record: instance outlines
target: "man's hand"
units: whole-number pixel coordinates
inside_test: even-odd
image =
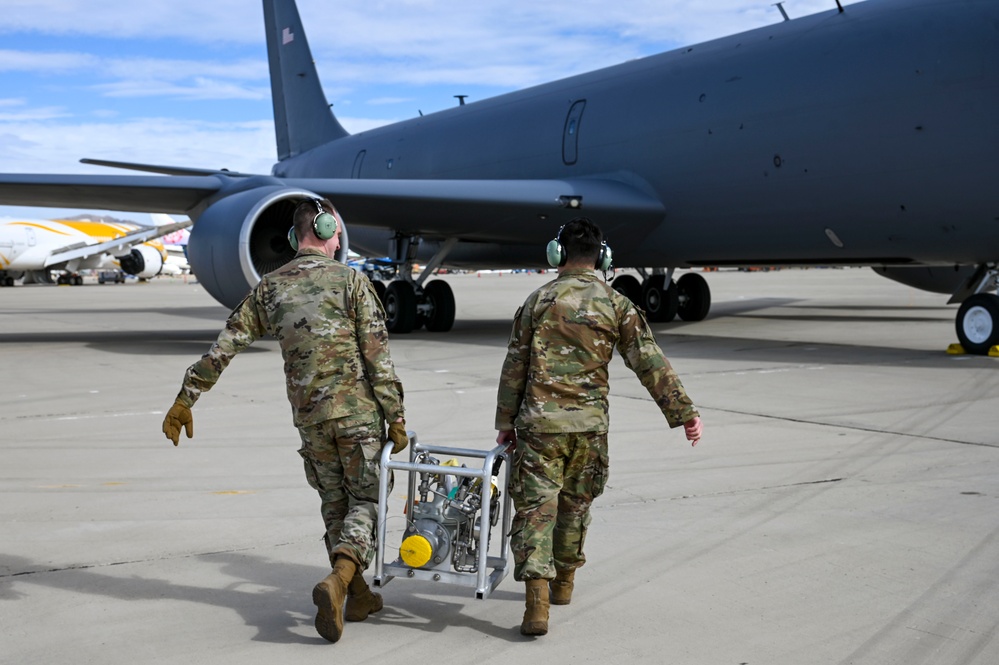
[[[392,454],[396,454],[404,450],[409,445],[409,438],[406,430],[404,418],[400,418],[389,425],[388,436],[393,442]]]
[[[684,423],[684,428],[686,437],[690,441],[692,446],[696,446],[701,437],[703,428],[700,417],[696,417]]]
[[[516,443],[516,430],[499,430],[496,440],[496,444],[506,444],[508,451],[512,452]]]
[[[178,401],[168,411],[163,421],[162,430],[168,439],[172,440],[175,446],[179,445],[179,440],[182,426],[186,431],[187,438],[193,438],[193,415],[190,408]]]

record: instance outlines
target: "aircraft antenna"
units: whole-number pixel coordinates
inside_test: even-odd
[[[844,13],[844,9],[840,1],[841,0],[836,0],[837,8],[838,6],[839,13]]]
[[[464,95],[458,94],[460,95],[455,95],[453,96],[459,100],[459,105],[465,105],[465,100],[468,96],[469,95]]]
[[[774,4],[778,9],[783,17],[784,21],[789,21],[790,19],[787,13],[783,7],[783,1]]]

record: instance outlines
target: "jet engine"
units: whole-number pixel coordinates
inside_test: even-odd
[[[145,279],[153,277],[159,274],[163,267],[164,263],[161,253],[154,248],[147,245],[135,246],[127,255],[116,257],[123,272]]]
[[[196,219],[188,244],[188,258],[191,269],[205,289],[225,307],[234,308],[259,281],[261,276],[280,267],[292,259],[295,254],[287,240],[294,209],[304,199],[321,197],[312,192],[271,183],[273,179],[259,178],[265,183],[225,197],[211,205]],[[338,260],[346,262],[348,245],[347,230],[343,227]]]

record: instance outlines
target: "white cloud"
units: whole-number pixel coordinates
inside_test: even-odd
[[[270,99],[270,87],[249,87],[227,82],[197,77],[187,85],[153,80],[127,80],[109,84],[96,85],[92,88],[111,98],[136,97],[158,97],[174,99],[203,100],[242,99],[254,100]]]
[[[0,122],[0,172],[30,172],[99,173],[96,167],[80,164],[78,160],[84,157],[203,168],[228,168],[232,170],[268,173],[273,162],[275,153],[273,127],[269,121],[242,123],[225,123],[187,122],[169,118],[147,118],[113,123],[99,122],[58,124],[26,121]]]
[[[93,69],[100,59],[87,53],[54,52],[36,52],[6,49],[0,49],[0,72],[16,71],[38,73],[63,73]]]

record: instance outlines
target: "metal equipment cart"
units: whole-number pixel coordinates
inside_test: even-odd
[[[377,543],[374,576],[374,586],[382,587],[395,577],[433,581],[475,588],[476,599],[486,599],[509,571],[509,535],[512,518],[512,502],[507,491],[510,473],[510,456],[503,444],[488,450],[480,450],[420,444],[414,432],[410,432],[409,462],[391,460],[391,441],[382,450],[378,508]],[[395,470],[406,472],[408,492],[405,502],[406,525],[402,543],[391,546],[386,542],[390,474]],[[450,456],[482,461],[481,468],[457,466],[457,459],[442,462],[433,455]],[[490,531],[498,522],[501,526],[497,556],[490,556]],[[397,550],[398,558],[386,564],[386,550]]]

